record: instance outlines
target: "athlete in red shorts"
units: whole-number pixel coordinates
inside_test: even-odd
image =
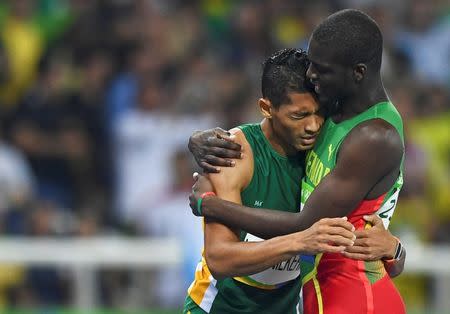
[[[270,210],[254,210],[212,197],[203,199],[202,214],[263,238],[268,238],[306,229],[321,218],[347,216],[362,235],[366,226],[363,215],[377,213],[387,225],[392,216],[402,182],[402,167],[404,154],[402,121],[395,108],[389,100],[382,83],[380,71],[382,52],[382,36],[378,26],[368,15],[356,10],[342,10],[328,17],[314,31],[309,42],[308,55],[311,62],[307,74],[317,93],[321,104],[327,107],[329,116],[306,161],[306,174],[302,186],[304,207],[300,213],[287,213]],[[348,259],[365,253],[364,238],[358,238],[353,246],[348,248],[347,253],[342,255],[336,254],[303,257],[304,307],[305,314],[324,313],[328,314],[345,313],[363,314],[368,313],[406,313],[403,302],[380,261],[365,262]],[[398,267],[393,267],[389,274],[396,275]],[[395,257],[393,253],[376,257]]]

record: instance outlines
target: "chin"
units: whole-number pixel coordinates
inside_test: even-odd
[[[312,144],[301,144],[297,145],[296,149],[299,151],[304,151],[312,149],[314,145],[314,143]]]

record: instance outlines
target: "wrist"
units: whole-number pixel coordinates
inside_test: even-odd
[[[384,262],[394,262],[400,260],[403,252],[403,247],[401,242],[397,237],[393,237],[393,245],[391,250],[389,250],[389,253],[385,255],[385,256],[383,259]]]
[[[390,246],[390,247],[386,252],[383,257],[382,260],[390,260],[394,258],[398,243],[397,238],[396,238],[393,236],[391,236],[391,238],[389,242]]]
[[[289,239],[288,243],[289,243],[288,247],[289,249],[288,253],[291,254],[296,255],[294,254],[304,253],[305,249],[304,233],[302,230],[301,232],[297,232],[286,236],[287,237],[292,237],[292,239]]]
[[[198,210],[202,216],[206,216],[210,217],[211,213],[210,208],[211,208],[210,203],[211,200],[216,197],[216,194],[213,192],[204,192],[200,197],[198,203]]]

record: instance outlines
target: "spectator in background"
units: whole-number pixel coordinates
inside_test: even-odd
[[[51,266],[34,266],[27,269],[23,290],[24,289],[28,292],[27,295],[32,301],[34,307],[46,307],[58,305],[66,305],[69,298],[68,291],[67,282],[61,270]],[[56,223],[60,218],[60,212],[52,202],[39,202],[31,215],[30,228],[31,235],[38,237],[49,237],[58,234],[58,227]]]
[[[115,126],[114,147],[116,159],[116,170],[117,176],[116,207],[120,218],[133,224],[140,222],[140,217],[150,211],[155,206],[169,197],[172,183],[171,181],[173,170],[171,166],[170,156],[180,147],[186,147],[186,139],[184,135],[189,130],[193,131],[205,125],[211,125],[211,117],[198,115],[192,116],[175,115],[170,113],[170,107],[167,103],[167,97],[163,88],[158,83],[157,79],[153,77],[147,77],[140,82],[138,96],[138,102],[125,114],[118,120]]]
[[[32,16],[34,12],[35,1],[27,0],[16,0],[7,2],[9,6],[5,9],[6,13],[4,18],[0,20],[0,40],[3,42],[10,65],[10,76],[7,84],[0,85],[0,101],[5,106],[12,107],[17,103],[25,89],[31,84],[36,74],[38,63],[44,51],[44,41],[38,27],[33,23]]]
[[[0,230],[2,234],[24,236],[28,231],[28,218],[31,212],[34,186],[33,185],[33,178],[30,167],[22,153],[14,147],[5,142],[3,138],[0,138]],[[9,292],[15,290],[25,278],[25,270],[22,265],[4,264],[0,264],[0,309],[5,306]]]
[[[440,8],[434,1],[422,0],[414,0],[406,6],[406,14],[404,17],[404,27],[399,29],[396,35],[396,42],[397,48],[403,52],[409,59],[411,63],[412,70],[420,79],[437,84],[450,86],[450,72],[441,69],[450,69],[450,19],[438,16],[441,14]],[[445,9],[445,0],[442,8]]]
[[[106,210],[111,204],[112,181],[114,176],[112,167],[111,134],[108,130],[105,106],[105,96],[113,68],[111,54],[102,49],[94,49],[83,54],[78,64],[78,84],[74,91],[70,93],[67,102],[70,114],[79,124],[79,128],[85,135],[88,147],[87,158],[76,159],[73,165],[73,171],[75,184],[76,206],[92,208],[97,216],[107,223],[111,223],[111,211]]]
[[[178,307],[184,300],[187,288],[194,278],[192,271],[196,266],[198,262],[198,257],[203,247],[203,241],[202,224],[201,220],[190,217],[188,212],[185,210],[186,200],[191,190],[192,184],[192,174],[195,170],[190,153],[189,155],[184,148],[174,151],[170,158],[170,162],[173,169],[172,176],[172,187],[166,199],[158,204],[154,204],[152,208],[143,215],[142,220],[144,224],[144,234],[156,237],[166,237],[173,238],[180,242],[182,250],[183,262],[180,266],[165,267],[158,273],[154,282],[153,287],[159,306],[166,307]]]
[[[30,163],[36,178],[38,199],[52,200],[61,208],[73,208],[75,204],[75,181],[74,177],[78,164],[85,164],[90,157],[87,134],[81,126],[79,119],[71,114],[64,88],[64,62],[53,55],[41,61],[38,80],[19,106],[16,117],[11,125],[11,135],[13,143],[25,153]]]
[[[449,243],[450,174],[449,165],[450,62],[449,43],[450,13],[447,0],[377,1],[373,0],[313,1],[276,0],[255,1],[105,0],[0,0],[0,135],[0,183],[8,186],[0,190],[0,230],[4,235],[27,234],[35,237],[69,235],[92,236],[126,231],[112,223],[113,207],[117,209],[118,224],[134,223],[136,235],[180,235],[182,230],[172,230],[181,224],[179,218],[164,214],[179,210],[185,185],[178,180],[191,180],[183,153],[186,145],[185,133],[219,124],[226,128],[248,121],[259,121],[253,100],[258,93],[258,77],[261,61],[272,52],[285,46],[306,47],[305,39],[322,18],[343,7],[358,7],[373,16],[383,30],[384,36],[383,76],[386,87],[405,118],[406,142],[405,185],[392,227],[404,238],[409,234],[419,234],[417,241]],[[101,299],[103,306],[123,306],[123,294],[129,295],[130,302],[142,307],[151,304],[148,290],[132,289],[139,275],[109,270],[103,277],[106,298]],[[59,283],[52,287],[42,283],[18,290],[9,297],[0,293],[0,303],[32,307],[41,304],[63,304],[74,300],[65,291],[52,297],[36,294],[36,289],[56,289],[64,280],[56,270]],[[423,280],[405,282],[400,288],[408,304],[425,304],[427,288]],[[0,272],[0,292],[27,278],[26,269],[2,266]],[[174,296],[173,302],[167,299],[161,305],[174,304],[178,289],[166,293]],[[36,232],[38,226],[47,225],[47,232]],[[23,192],[30,188],[36,197]],[[131,291],[143,294],[136,298]]]
[[[27,218],[30,212],[30,207],[33,200],[35,186],[32,172],[30,166],[22,153],[14,147],[6,143],[1,137],[0,142],[0,204],[1,228],[4,233],[12,235],[24,235],[27,231]]]
[[[137,103],[138,84],[139,81],[151,72],[154,62],[151,48],[145,44],[137,43],[134,47],[130,48],[127,54],[125,71],[117,76],[113,82],[107,96],[107,112],[109,125],[113,125]]]

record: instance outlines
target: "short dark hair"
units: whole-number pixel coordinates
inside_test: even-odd
[[[275,53],[263,63],[263,71],[261,85],[263,97],[271,101],[272,105],[277,108],[282,104],[286,104],[290,102],[288,95],[289,92],[312,93],[313,89],[310,83],[306,78],[306,72],[309,66],[309,62],[305,51],[298,49],[290,48],[286,48]]]
[[[337,12],[331,15],[315,28],[312,35],[312,41],[326,45],[343,64],[350,65],[354,65],[358,63],[373,63],[375,70],[379,71],[381,65],[383,41],[382,34],[376,22],[368,15],[358,10],[352,9],[346,9]]]

